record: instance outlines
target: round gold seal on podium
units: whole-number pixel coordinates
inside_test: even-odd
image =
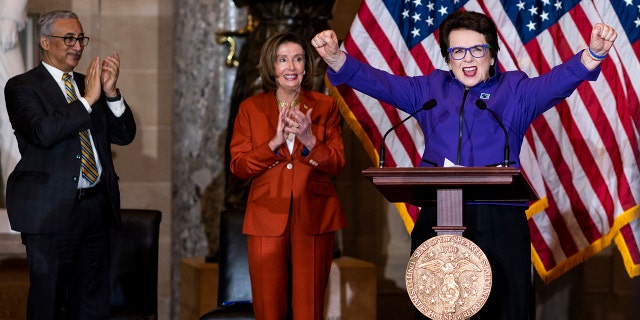
[[[439,235],[428,240],[421,244],[410,257],[405,276],[407,291],[414,306],[426,316],[435,320],[461,320],[469,318],[478,312],[485,303],[490,293],[492,282],[492,274],[489,262],[485,254],[476,244],[461,236],[453,235]]]

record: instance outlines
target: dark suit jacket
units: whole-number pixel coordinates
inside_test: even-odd
[[[249,193],[243,229],[246,234],[262,236],[278,236],[283,234],[288,220],[291,203],[293,203],[291,210],[308,234],[313,235],[330,232],[344,227],[346,223],[332,178],[343,170],[345,163],[340,117],[336,103],[331,97],[315,92],[302,90],[300,110],[305,113],[312,107],[312,131],[317,141],[315,146],[307,155],[303,151],[304,147],[296,138],[292,154],[287,148],[286,144],[281,145],[275,152],[268,147],[268,143],[275,135],[279,113],[274,92],[255,95],[245,100],[240,106],[233,130],[230,148],[231,157],[230,170],[241,179],[253,178]]]
[[[12,229],[24,233],[44,233],[57,232],[58,222],[70,217],[78,184],[81,161],[78,132],[89,128],[103,169],[101,180],[105,183],[107,195],[110,202],[114,226],[120,226],[120,199],[118,183],[111,156],[111,144],[126,145],[133,141],[136,131],[136,125],[130,108],[126,104],[126,111],[119,117],[115,117],[107,105],[104,95],[92,106],[92,114],[88,113],[80,100],[68,104],[58,84],[42,64],[35,68],[8,80],[5,89],[5,95],[8,114],[18,142],[21,158],[16,167],[8,179],[6,200],[8,216]],[[74,72],[74,77],[80,93],[84,94],[84,75]]]

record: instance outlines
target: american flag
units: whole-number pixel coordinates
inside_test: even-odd
[[[640,107],[638,94],[640,90],[640,0],[591,1],[587,0],[497,0],[364,0],[342,45],[343,50],[360,60],[397,75],[422,75],[436,69],[448,69],[440,53],[436,30],[447,15],[457,10],[478,11],[490,16],[497,24],[501,48],[498,59],[503,70],[522,70],[532,77],[543,74],[588,46],[592,25],[601,21],[614,27],[620,33],[614,47],[602,64],[602,72],[597,81],[584,83],[569,97],[534,121],[527,133],[520,156],[523,172],[541,198],[527,210],[531,235],[532,261],[541,278],[548,282],[597,253],[614,241],[622,255],[630,278],[640,275],[640,157],[639,143]],[[329,87],[331,92],[339,100],[343,116],[363,144],[374,164],[379,162],[378,150],[383,133],[408,115],[346,86]],[[423,149],[424,141],[417,123],[412,119],[389,135],[386,140],[386,166],[412,167],[418,165]],[[396,205],[408,231],[412,231],[419,209],[405,204]]]

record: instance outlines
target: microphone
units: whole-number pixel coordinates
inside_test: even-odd
[[[493,117],[498,123],[504,132],[505,136],[504,156],[504,160],[503,167],[508,167],[510,163],[508,133],[502,121],[501,121],[493,110],[489,109],[484,101],[480,99],[477,99],[475,105],[480,109],[489,111]]]
[[[388,134],[390,133],[409,119],[414,116],[419,112],[423,110],[429,110],[434,108],[437,104],[436,99],[431,99],[423,104],[422,108],[418,109],[411,114],[405,118],[399,123],[393,126],[388,130],[387,130],[382,139],[380,147],[380,154],[379,167],[382,168],[384,167],[385,157],[385,140]]]

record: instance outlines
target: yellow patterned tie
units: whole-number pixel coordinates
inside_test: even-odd
[[[79,132],[81,147],[82,159],[81,157],[82,172],[82,176],[93,185],[98,180],[98,172],[94,154],[88,130]],[[63,74],[63,79],[65,86],[65,95],[68,102],[70,103],[78,99],[77,98],[74,88],[71,82],[71,75],[67,73]]]

